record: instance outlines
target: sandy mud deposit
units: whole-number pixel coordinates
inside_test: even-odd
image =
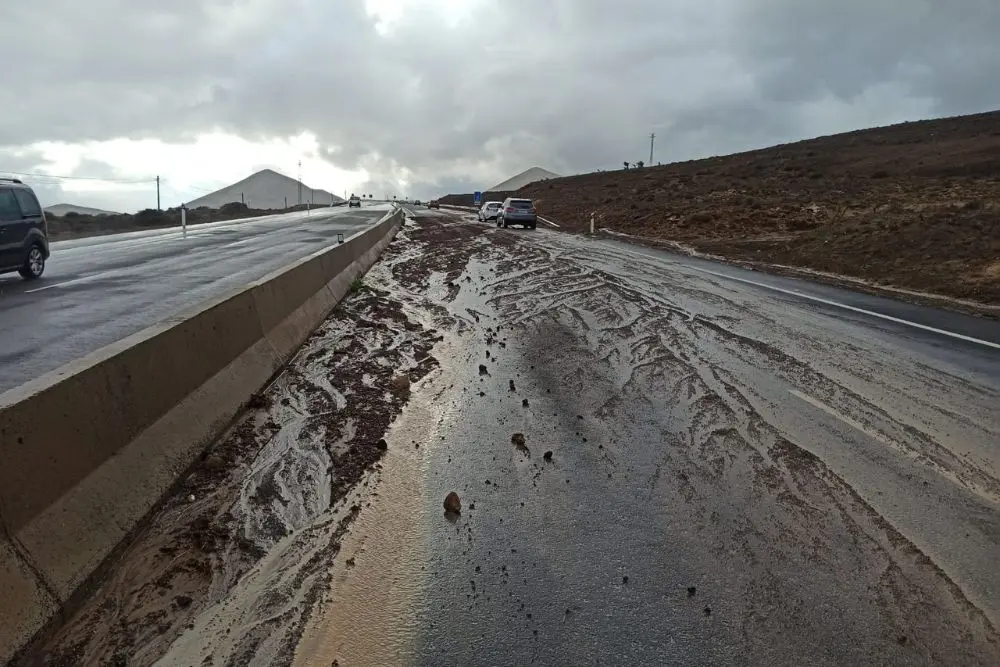
[[[446,214],[421,214],[407,226],[379,263],[260,399],[257,409],[212,451],[128,550],[115,574],[45,648],[45,664],[282,665],[594,664],[993,665],[1000,663],[1000,569],[1000,468],[997,363],[967,350],[940,351],[886,331],[689,270],[679,263],[568,234],[498,230]],[[460,512],[445,512],[441,502],[453,491],[461,498]]]

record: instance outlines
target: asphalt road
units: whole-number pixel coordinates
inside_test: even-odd
[[[458,324],[439,314],[441,375],[418,388],[401,420],[390,430],[389,452],[371,508],[363,511],[344,550],[356,566],[336,572],[327,610],[316,618],[299,651],[299,664],[495,665],[674,664],[695,665],[998,664],[1000,639],[1000,395],[1000,324],[636,247],[549,232],[482,230],[480,239],[465,240],[472,259],[460,274],[447,276],[457,291],[442,290],[443,276],[431,276],[427,290]],[[450,521],[442,516],[442,499],[452,489],[463,498],[462,515]],[[437,238],[429,248],[461,247],[463,241]],[[510,442],[514,433],[523,433],[530,455]]]
[[[136,232],[55,242],[43,280],[28,283],[15,274],[0,276],[0,391],[6,390],[125,337],[204,300],[251,281],[336,241],[338,231],[346,237],[365,229],[389,209],[378,205],[359,209],[325,209],[244,220],[190,226],[185,239],[179,228]]]
[[[134,664],[369,665],[1000,665],[1000,328],[992,322],[607,241],[545,231],[501,230],[421,211],[364,280],[380,291],[351,298],[373,301],[352,326],[343,311],[329,321],[268,392],[258,438],[189,504],[182,489],[124,556],[115,575],[68,625],[50,650],[96,664],[134,655]],[[336,502],[331,495],[342,470],[355,472],[365,448],[350,443],[376,414],[385,414],[387,450],[364,481]],[[389,396],[388,378],[403,371],[417,378],[403,411]],[[441,502],[452,490],[461,496],[461,515],[445,515]],[[183,536],[205,531],[212,534],[209,551]]]

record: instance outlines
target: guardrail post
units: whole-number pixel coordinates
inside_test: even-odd
[[[186,238],[186,206],[182,204],[181,209],[181,219],[183,238]]]
[[[593,212],[591,213],[590,222],[590,235],[594,235],[595,233],[595,213]]]

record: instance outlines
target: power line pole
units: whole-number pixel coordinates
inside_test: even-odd
[[[651,133],[650,138],[650,149],[649,166],[652,166],[653,164],[655,133]]]
[[[158,176],[156,177],[157,197],[157,210],[161,210],[160,187],[160,177]]]

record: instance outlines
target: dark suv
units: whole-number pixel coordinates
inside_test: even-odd
[[[0,178],[0,274],[16,271],[24,278],[30,280],[39,278],[44,271],[46,261],[49,257],[49,247],[45,215],[35,195],[29,186],[16,179]]]

